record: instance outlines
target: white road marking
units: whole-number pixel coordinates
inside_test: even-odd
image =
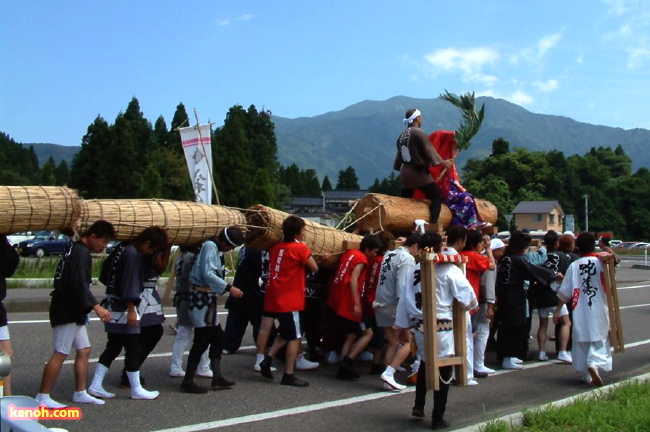
[[[44,319],[40,320],[27,320],[13,321],[9,321],[9,324],[35,324],[50,323],[49,319]],[[175,318],[178,316],[175,314],[165,314],[165,318]],[[99,318],[95,317],[91,317],[89,321],[99,321]],[[227,315],[228,312],[223,311],[225,312],[218,312],[217,315]]]
[[[297,415],[310,412],[350,405],[389,397],[401,394],[410,393],[415,391],[415,387],[411,387],[399,392],[388,392],[372,393],[367,395],[297,407],[262,413],[202,423],[152,431],[150,432],[196,432],[255,422],[293,415]],[[553,364],[564,363],[557,361],[549,361],[545,362],[540,362],[524,365],[524,370],[545,366]],[[648,344],[650,344],[650,339],[624,345],[626,349]],[[515,373],[520,371],[506,370],[501,370],[492,375],[499,375],[507,373]]]
[[[650,303],[646,303],[648,304],[640,304],[636,305],[624,306],[619,307],[620,310],[636,308],[642,307],[646,307],[650,306]]]

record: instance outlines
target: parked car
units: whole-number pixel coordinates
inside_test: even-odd
[[[615,248],[615,247],[619,247],[622,242],[621,240],[610,240],[610,247]]]
[[[15,248],[17,248],[19,243],[22,241],[34,238],[36,234],[36,232],[28,231],[24,232],[18,232],[7,236],[7,238],[10,244]]]
[[[49,255],[62,255],[65,249],[66,244],[70,241],[69,237],[56,231],[39,231],[34,238],[20,242],[17,249],[20,255],[26,257],[33,255],[39,258]]]
[[[650,246],[650,243],[644,242],[638,242],[634,244],[629,246],[628,249],[633,250],[641,250],[645,249]]]
[[[618,246],[615,247],[622,249],[625,249],[630,248],[628,247],[635,244],[639,242],[626,241],[622,241]]]

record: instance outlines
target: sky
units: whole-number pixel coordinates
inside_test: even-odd
[[[340,110],[364,100],[385,100],[395,96],[435,98],[446,90],[459,94],[469,92],[504,99],[537,113],[565,116],[581,122],[614,127],[650,129],[650,0],[478,0],[446,1],[346,0],[277,1],[165,0],[0,0],[0,129],[19,143],[45,142],[79,146],[88,127],[99,114],[111,124],[135,96],[145,117],[153,123],[161,114],[169,126],[177,105],[183,102],[194,124],[194,108],[201,123],[211,121],[220,127],[232,105],[255,106],[286,118],[309,117]]]

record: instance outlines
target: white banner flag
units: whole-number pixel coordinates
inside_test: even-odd
[[[210,124],[196,126],[183,128],[179,128],[183,148],[195,195],[196,202],[208,204],[212,204],[212,192],[210,175],[212,166],[211,137]]]

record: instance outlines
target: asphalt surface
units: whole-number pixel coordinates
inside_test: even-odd
[[[282,364],[274,381],[267,381],[251,369],[255,359],[250,332],[245,337],[242,349],[235,355],[224,356],[222,363],[225,376],[238,382],[234,389],[189,396],[179,391],[180,378],[168,378],[170,355],[174,337],[165,323],[165,335],[142,369],[149,389],[160,390],[161,396],[155,401],[131,401],[127,390],[118,389],[119,373],[124,362],[116,360],[105,382],[106,389],[117,393],[117,397],[100,406],[81,405],[83,419],[79,421],[47,421],[45,425],[76,431],[96,430],[157,432],[166,430],[184,432],[207,430],[281,431],[406,430],[425,430],[430,426],[431,392],[428,396],[425,420],[419,420],[410,416],[414,395],[412,386],[400,393],[382,391],[379,377],[368,375],[369,363],[359,363],[358,368],[364,375],[356,382],[339,381],[335,378],[337,366],[323,364],[315,371],[296,372],[298,376],[311,382],[308,388],[294,388],[279,385]],[[593,386],[585,385],[569,366],[552,360],[545,362],[527,361],[525,371],[503,371],[480,381],[477,387],[451,387],[446,419],[452,423],[450,431],[592,390]],[[13,386],[14,394],[33,396],[37,393],[43,368],[51,353],[51,331],[45,309],[17,312],[28,300],[49,303],[49,289],[11,289],[8,296],[15,306],[10,306],[10,328],[14,350]],[[650,338],[648,331],[650,312],[650,271],[631,268],[635,261],[624,261],[617,273],[626,352],[614,356],[614,371],[602,374],[606,384],[615,382],[650,372]],[[72,364],[65,364],[51,397],[68,404],[74,389]],[[95,320],[89,324],[89,334],[93,347],[89,381],[106,340],[101,323]],[[487,354],[487,365],[498,370],[493,351]],[[174,310],[167,308],[168,323],[173,321]],[[537,352],[536,341],[531,340],[531,354]],[[552,358],[553,342],[548,341],[547,351]],[[225,324],[226,311],[221,310],[220,321]],[[397,379],[403,383],[406,377],[402,372]],[[208,386],[209,379],[197,379]]]

